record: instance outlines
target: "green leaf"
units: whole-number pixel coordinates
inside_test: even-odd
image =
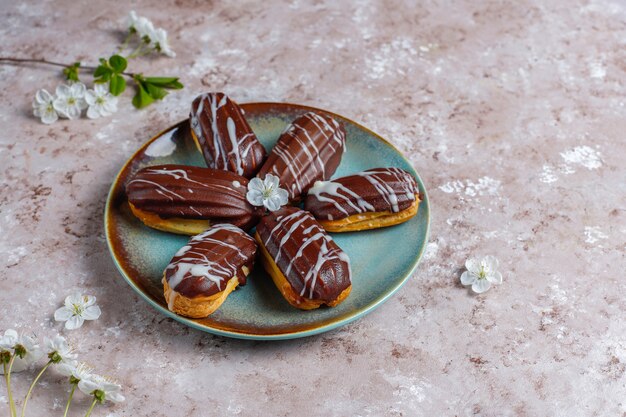
[[[120,74],[116,74],[111,77],[109,86],[109,90],[111,94],[115,96],[119,96],[122,92],[123,93],[126,87],[126,82],[123,76],[119,75]]]
[[[148,77],[144,80],[151,84],[161,87],[169,89],[182,89],[183,85],[178,81],[178,77]]]
[[[119,55],[114,55],[109,58],[109,62],[110,66],[114,72],[118,73],[122,73],[127,67],[127,60],[123,57]]]
[[[155,100],[148,93],[140,82],[137,82],[137,93],[133,98],[132,103],[135,107],[140,109],[145,107],[151,104]]]
[[[101,65],[96,68],[96,69],[93,74],[94,78],[99,78],[98,82],[104,82],[109,81],[110,78],[112,73],[111,69],[106,66]]]
[[[151,97],[157,100],[159,100],[163,98],[168,94],[166,90],[162,88],[155,85],[151,84],[146,81],[144,84],[146,90]]]
[[[108,67],[108,63],[106,59],[102,58],[99,58],[99,62],[100,62],[102,66]]]

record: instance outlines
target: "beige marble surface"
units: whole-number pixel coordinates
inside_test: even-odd
[[[177,57],[136,60],[132,69],[165,75],[180,75],[186,88],[143,111],[133,109],[126,94],[116,115],[106,119],[62,121],[47,127],[31,116],[30,103],[37,88],[53,89],[61,80],[53,68],[0,66],[0,249],[3,265],[0,275],[0,329],[13,328],[42,337],[63,329],[51,316],[67,294],[77,289],[98,297],[103,317],[67,335],[83,358],[122,383],[127,402],[95,409],[98,416],[434,416],[586,416],[626,415],[626,289],[625,268],[626,208],[626,4],[612,0],[428,1],[265,2],[138,1],[126,6],[112,2],[23,2],[2,0],[0,10],[1,55],[87,62],[112,52],[122,36],[126,13],[132,8],[168,30]],[[186,116],[192,97],[207,90],[223,90],[239,101],[290,101],[325,108],[358,121],[389,139],[408,156],[428,186],[432,207],[431,242],[414,276],[392,299],[368,316],[338,330],[305,339],[271,343],[231,340],[198,332],[163,317],[138,298],[118,274],[110,258],[103,235],[103,205],[113,177],[133,151],[153,134]],[[467,257],[491,253],[499,258],[505,283],[482,296],[471,295],[458,281]],[[53,371],[44,377],[29,406],[31,416],[61,415],[69,386]],[[22,398],[33,371],[14,377],[16,396]],[[79,395],[72,415],[83,415],[88,399]],[[7,399],[1,383],[0,410],[5,410]]]

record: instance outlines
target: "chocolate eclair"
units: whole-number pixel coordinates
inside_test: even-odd
[[[194,318],[201,318],[206,317],[220,307],[230,293],[239,285],[245,285],[247,276],[252,269],[257,248],[256,241],[240,229],[230,224],[218,224],[202,233],[191,238],[189,242],[176,253],[165,270],[162,281],[164,288],[164,294],[169,310],[184,316]]]
[[[295,119],[280,136],[276,144],[257,175],[262,179],[269,173],[279,177],[281,187],[287,189],[291,201],[299,201],[304,193],[317,181],[329,179],[338,167],[345,148],[346,133],[342,125],[328,115],[309,112]]]
[[[411,174],[399,168],[376,168],[330,181],[318,182],[308,191],[304,206],[305,210],[311,212],[323,227],[329,232],[343,232],[364,230],[390,226],[404,222],[416,215],[420,201],[417,183]]]
[[[351,274],[349,258],[324,230],[309,212],[293,207],[284,207],[262,218],[257,226],[255,237],[258,243],[262,262],[264,267],[285,299],[293,306],[305,310],[315,309],[323,304],[333,307],[342,302],[351,292]]]
[[[247,178],[253,177],[261,166],[267,154],[263,146],[259,141],[247,122],[240,107],[226,95],[218,92],[202,94],[193,101],[190,114],[191,134],[206,161],[208,167],[230,171]]]
[[[138,171],[126,185],[126,191],[130,207],[134,215],[149,227],[174,233],[194,235],[205,230],[213,223],[229,223],[247,230],[255,225],[262,214],[262,210],[251,205],[246,198],[248,179],[228,171],[180,165],[159,165],[144,168]]]

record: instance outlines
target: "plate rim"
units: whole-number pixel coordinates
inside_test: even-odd
[[[232,338],[248,340],[286,340],[311,336],[326,332],[348,324],[368,314],[383,304],[397,292],[409,279],[414,273],[422,258],[430,236],[430,206],[428,194],[422,178],[411,162],[390,142],[372,130],[346,117],[327,110],[310,106],[285,102],[265,102],[252,102],[239,104],[245,111],[246,107],[259,106],[283,106],[297,108],[308,111],[320,111],[349,122],[373,136],[395,151],[413,170],[422,189],[423,199],[419,204],[426,207],[426,229],[423,243],[409,270],[395,286],[385,292],[380,298],[351,314],[347,316],[315,328],[274,334],[260,334],[229,331],[200,324],[193,320],[179,315],[160,305],[140,289],[137,285],[127,274],[118,261],[110,231],[114,193],[122,174],[139,153],[144,151],[149,145],[166,133],[185,123],[186,119],[172,125],[153,136],[137,149],[124,163],[116,175],[109,189],[104,210],[104,223],[107,246],[112,259],[119,273],[130,287],[146,302],[162,314],[194,329],[221,336]]]

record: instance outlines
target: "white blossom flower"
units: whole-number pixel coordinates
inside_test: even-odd
[[[170,57],[175,57],[175,53],[171,48],[169,44],[166,31],[161,28],[155,28],[154,24],[149,19],[137,15],[135,11],[131,11],[128,18],[130,33],[136,32],[142,41],[143,42],[149,44],[154,50]]]
[[[85,94],[85,100],[88,105],[87,117],[93,119],[109,116],[117,111],[117,105],[118,99],[109,92],[108,84],[99,84],[94,85],[94,90],[88,90]]]
[[[92,374],[93,368],[84,363],[76,361],[72,361],[59,364],[57,370],[63,375],[71,378],[72,383],[78,383],[80,380],[89,378]]]
[[[121,393],[121,385],[113,382],[104,377],[92,373],[90,376],[82,378],[78,384],[78,388],[84,393],[88,395],[93,395],[101,403],[107,400],[114,402],[121,402],[125,400],[124,396]]]
[[[53,123],[58,120],[58,115],[53,103],[56,98],[45,89],[41,89],[36,92],[35,98],[32,103],[33,111],[34,116],[39,117],[44,124],[49,124]]]
[[[76,362],[77,355],[73,353],[73,352],[69,344],[65,338],[57,334],[54,338],[50,339],[46,337],[44,340],[44,344],[48,352],[48,356],[52,362],[57,364],[64,363],[72,363]]]
[[[12,329],[8,329],[0,339],[0,352],[9,351],[13,349],[18,342],[19,338],[18,332]]]
[[[160,52],[167,56],[172,57],[176,56],[175,52],[170,47],[167,37],[167,32],[163,29],[158,27],[153,33],[151,37],[152,42],[156,51]]]
[[[128,22],[129,20],[129,28],[131,32],[135,31],[142,40],[147,43],[150,43],[154,37],[155,28],[152,22],[147,18],[142,16],[138,16],[134,10],[129,13]]]
[[[267,174],[264,180],[257,178],[251,179],[248,185],[248,190],[246,196],[247,200],[254,206],[265,206],[268,210],[273,211],[280,209],[280,207],[288,203],[288,193],[286,190],[279,187],[279,178],[271,174]]]
[[[54,109],[57,111],[60,116],[70,119],[74,119],[80,117],[82,110],[86,108],[87,104],[85,100],[85,95],[86,89],[85,85],[79,82],[76,82],[69,85],[61,84],[56,89],[56,97],[53,102]]]
[[[498,284],[502,283],[502,275],[497,270],[499,262],[494,256],[486,256],[480,261],[472,258],[467,260],[465,264],[467,270],[461,276],[461,283],[464,285],[471,285],[472,290],[477,293],[482,293],[488,290],[491,286],[491,284]]]
[[[76,329],[82,326],[85,320],[97,320],[101,314],[101,310],[96,304],[96,297],[87,295],[82,295],[79,293],[75,293],[65,298],[65,305],[55,311],[54,315],[55,321],[66,321],[65,328],[69,330]]]
[[[24,360],[27,366],[35,362],[40,359],[43,355],[43,351],[37,342],[30,336],[23,335],[19,337],[19,338],[14,348],[15,354],[19,357]]]

